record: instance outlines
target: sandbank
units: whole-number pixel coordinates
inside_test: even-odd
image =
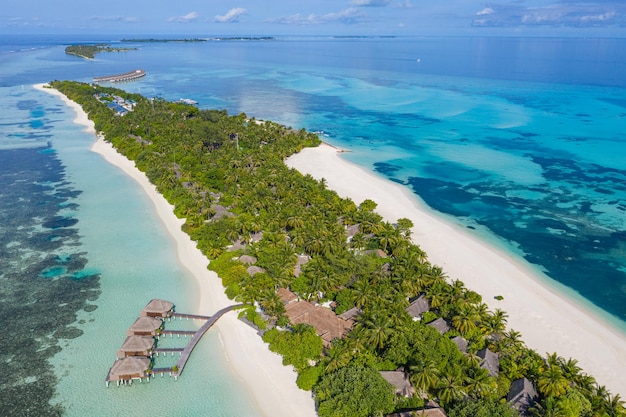
[[[252,328],[237,319],[237,312],[230,312],[218,321],[215,327],[219,333],[219,338],[230,366],[247,388],[258,409],[264,416],[289,417],[296,415],[305,417],[316,416],[315,405],[310,392],[301,390],[295,385],[297,375],[293,369],[282,365],[282,357],[270,351],[267,346]],[[226,297],[221,281],[215,273],[206,268],[209,262],[188,235],[180,229],[185,220],[176,217],[173,208],[149,181],[145,174],[137,169],[132,162],[118,152],[99,134],[91,149],[101,155],[107,161],[120,169],[139,184],[151,201],[160,220],[175,242],[179,261],[196,280],[198,288],[198,295],[195,314],[210,315],[222,308],[235,303]],[[43,84],[36,84],[35,89],[55,95],[76,112],[74,122],[85,127],[85,131],[96,134],[94,125],[80,106],[55,89],[45,88]]]
[[[443,220],[442,216],[437,216],[406,188],[342,159],[337,148],[324,144],[317,148],[306,148],[286,160],[287,165],[317,179],[324,178],[329,188],[359,204],[367,198],[378,203],[376,211],[388,221],[393,222],[400,218],[407,218],[413,221],[412,240],[426,252],[431,262],[442,267],[449,278],[462,280],[467,287],[479,293],[492,310],[499,308],[508,313],[508,328],[520,332],[525,343],[541,355],[556,352],[563,357],[577,359],[583,371],[593,376],[600,385],[604,385],[614,394],[626,395],[626,339],[625,335],[570,299],[565,297],[542,281],[550,278],[539,276],[540,272],[522,259],[515,259],[502,251],[469,235],[462,227]],[[501,294],[505,299],[498,301],[493,298]]]

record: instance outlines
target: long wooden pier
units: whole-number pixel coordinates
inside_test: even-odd
[[[182,372],[188,360],[191,353],[195,347],[202,337],[210,327],[212,327],[215,323],[220,318],[226,313],[241,305],[240,303],[239,305],[235,305],[229,306],[220,310],[210,317],[206,322],[192,337],[190,341],[184,349],[182,353],[180,358],[177,363],[177,371],[172,375],[177,378]]]
[[[116,83],[114,82],[132,81],[136,79],[140,78],[146,75],[146,71],[142,69],[139,69],[125,73],[107,76],[98,77],[94,77],[93,79],[95,83],[104,82],[109,82]]]

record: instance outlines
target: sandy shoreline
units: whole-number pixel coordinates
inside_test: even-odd
[[[290,417],[296,415],[305,417],[316,416],[314,403],[310,392],[300,390],[295,383],[297,375],[290,367],[282,366],[282,357],[271,352],[254,330],[237,319],[236,312],[232,312],[225,315],[216,325],[229,365],[247,387],[259,411],[265,416]],[[161,221],[176,244],[178,258],[181,264],[190,272],[197,282],[198,292],[196,314],[210,315],[217,310],[235,303],[226,297],[221,281],[215,273],[207,269],[208,260],[196,247],[194,242],[180,229],[184,221],[173,214],[173,208],[149,181],[145,174],[138,170],[133,163],[114,149],[111,144],[98,137],[91,150],[101,155],[106,160],[120,169],[139,184],[151,201]],[[96,134],[93,122],[87,116],[80,106],[55,89],[43,88],[44,84],[36,84],[35,88],[58,97],[76,112],[74,123],[85,126],[85,131]]]
[[[448,223],[430,213],[416,197],[400,185],[382,178],[342,159],[336,148],[324,144],[318,148],[307,148],[287,160],[288,165],[317,179],[325,178],[328,186],[343,197],[350,197],[357,205],[365,199],[371,199],[378,204],[376,211],[389,221],[395,222],[398,218],[410,218],[415,225],[412,235],[413,239],[427,254],[432,263],[441,266],[450,278],[459,279],[465,283],[466,287],[479,293],[492,310],[499,308],[509,313],[508,327],[520,332],[527,345],[541,354],[556,352],[566,358],[576,358],[584,371],[595,377],[599,384],[604,385],[615,394],[626,395],[626,337],[570,300],[563,297],[537,279],[537,272],[521,260],[513,259],[500,251],[470,236],[459,227]],[[493,299],[498,294],[505,298],[501,302]]]

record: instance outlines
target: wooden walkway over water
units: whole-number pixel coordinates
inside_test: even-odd
[[[172,356],[178,353],[180,357],[175,366],[169,367],[153,368],[147,371],[148,374],[147,379],[149,382],[149,376],[168,374],[176,379],[182,372],[193,350],[199,342],[203,335],[226,313],[243,304],[239,304],[226,307],[218,311],[212,316],[206,316],[173,312],[163,319],[171,320],[171,318],[202,320],[206,321],[197,331],[189,330],[173,330],[161,329],[160,336],[173,335],[188,337],[186,336],[191,336],[190,340],[184,348],[153,348],[150,353],[144,355],[157,356],[162,353],[165,357],[169,352]],[[132,376],[128,374],[112,377],[113,366],[107,376],[105,382],[108,387],[110,381],[117,381],[118,385],[122,382],[132,384],[132,379],[139,379],[140,381],[147,376]],[[143,356],[132,356],[138,358]],[[118,362],[116,360],[115,367]]]

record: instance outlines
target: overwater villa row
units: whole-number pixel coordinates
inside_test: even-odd
[[[158,374],[168,374],[176,379],[182,372],[193,349],[204,334],[221,316],[236,306],[230,306],[220,310],[214,316],[203,316],[190,314],[176,313],[174,304],[165,300],[153,299],[145,306],[140,315],[130,327],[126,334],[126,338],[116,355],[116,360],[110,369],[105,380],[107,388],[110,382],[116,382],[118,386],[122,384],[132,384],[133,380],[145,381],[149,382],[151,377]],[[189,330],[170,330],[164,328],[165,320],[170,322],[171,318],[202,320],[206,321],[197,331]],[[157,347],[159,338],[166,335],[192,337],[184,348],[161,348]],[[178,353],[180,357],[176,365],[169,367],[155,368],[153,358],[162,354],[167,355],[168,353],[172,355]]]

